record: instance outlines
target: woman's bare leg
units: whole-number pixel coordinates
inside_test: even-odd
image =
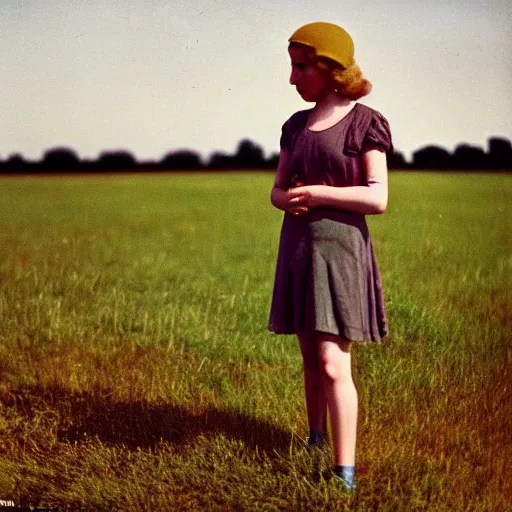
[[[357,392],[352,378],[351,367],[351,357],[350,350],[351,342],[329,334],[317,333],[316,337],[318,346],[319,362],[322,373],[325,393],[330,414],[333,443],[335,466],[355,466],[355,457],[357,426],[358,402]]]
[[[307,413],[310,431],[319,433],[326,431],[326,422],[327,402],[324,387],[324,382],[321,368],[319,362],[317,342],[314,335],[302,334],[298,336],[303,360],[304,384]]]

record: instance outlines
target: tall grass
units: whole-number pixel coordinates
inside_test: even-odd
[[[269,205],[270,173],[217,175],[159,175],[3,178],[0,193],[0,498],[22,504],[83,507],[88,510],[422,510],[489,511],[512,510],[512,475],[511,336],[511,221],[512,179],[509,175],[406,173],[392,174],[390,206],[386,215],[369,219],[384,283],[391,334],[381,345],[358,344],[352,352],[361,407],[358,442],[358,492],[354,497],[341,495],[320,475],[331,464],[329,450],[312,456],[302,445],[307,426],[303,400],[300,357],[295,338],[271,335],[266,329],[281,215]]]

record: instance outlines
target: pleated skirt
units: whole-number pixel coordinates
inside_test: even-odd
[[[278,334],[300,334],[316,331],[337,335],[347,340],[380,341],[388,332],[381,279],[368,228],[364,215],[330,209],[317,209],[304,216],[297,217],[286,213],[282,225],[269,323],[269,330]]]

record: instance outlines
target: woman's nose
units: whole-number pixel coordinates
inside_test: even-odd
[[[291,85],[295,85],[297,78],[295,70],[292,69],[291,73],[290,74],[289,82]]]

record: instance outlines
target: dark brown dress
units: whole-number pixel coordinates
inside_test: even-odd
[[[378,341],[388,333],[380,275],[364,215],[332,208],[315,208],[302,217],[285,213],[282,227],[270,316],[269,329],[277,334],[295,334],[317,331],[333,334],[349,340]],[[311,109],[297,112],[282,126],[281,146],[291,153],[291,186],[298,182],[308,185],[320,184],[340,187],[368,185],[360,159],[362,153],[370,148],[388,152],[392,145],[388,122],[380,113],[358,102],[347,116],[330,128],[315,133],[305,126]]]

